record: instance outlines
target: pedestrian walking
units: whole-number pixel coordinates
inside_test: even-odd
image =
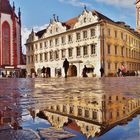
[[[103,77],[104,73],[104,68],[102,66],[100,69],[101,77]]]
[[[87,68],[85,64],[82,72],[82,76],[85,77],[87,77],[87,73],[85,72],[87,72]]]
[[[65,78],[67,78],[67,74],[69,67],[69,62],[66,57],[64,63],[63,61],[63,65],[65,76]]]

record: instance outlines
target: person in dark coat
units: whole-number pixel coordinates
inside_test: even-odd
[[[64,60],[63,65],[65,76],[65,78],[67,78],[67,74],[69,67],[69,62],[65,57],[65,62]]]
[[[102,78],[104,74],[104,70],[102,66],[100,69],[101,76]]]
[[[85,64],[82,72],[82,76],[85,77],[87,77],[86,71],[87,73],[87,68]]]

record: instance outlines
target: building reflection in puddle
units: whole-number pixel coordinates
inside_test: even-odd
[[[82,132],[87,138],[91,137],[100,136],[102,135],[117,125],[122,125],[127,124],[130,120],[131,122],[132,118],[136,116],[139,111],[140,107],[140,100],[139,98],[135,98],[119,95],[111,95],[95,94],[91,94],[90,97],[88,93],[88,97],[84,96],[80,97],[81,96],[76,96],[67,98],[67,100],[55,103],[46,105],[45,109],[39,110],[38,109],[34,110],[30,109],[30,112],[33,117],[37,116],[45,119],[49,121],[52,126],[58,128],[67,127],[72,129],[78,131]]]

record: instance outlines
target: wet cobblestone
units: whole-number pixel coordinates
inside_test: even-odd
[[[127,97],[130,98],[140,98],[140,77],[121,77],[109,78],[104,78],[66,78],[68,79],[62,78],[52,78],[44,79],[46,78],[29,79],[31,78],[23,79],[0,79],[0,116],[1,120],[0,125],[2,131],[2,126],[9,124],[11,125],[16,121],[18,125],[24,128],[24,123],[26,123],[26,116],[32,115],[32,118],[34,114],[31,114],[30,109],[42,111],[47,109],[49,106],[54,105],[60,104],[64,102],[65,103],[68,101],[73,103],[74,102],[80,101],[82,103],[83,98],[87,103],[88,104],[95,94],[98,95],[102,95],[102,94],[110,96],[114,95]],[[0,132],[0,140],[7,139],[5,138],[7,131],[3,131],[5,132],[3,133]]]

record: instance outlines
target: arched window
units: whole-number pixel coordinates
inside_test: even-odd
[[[8,22],[6,20],[2,25],[2,64],[5,65],[10,65],[10,26]]]

